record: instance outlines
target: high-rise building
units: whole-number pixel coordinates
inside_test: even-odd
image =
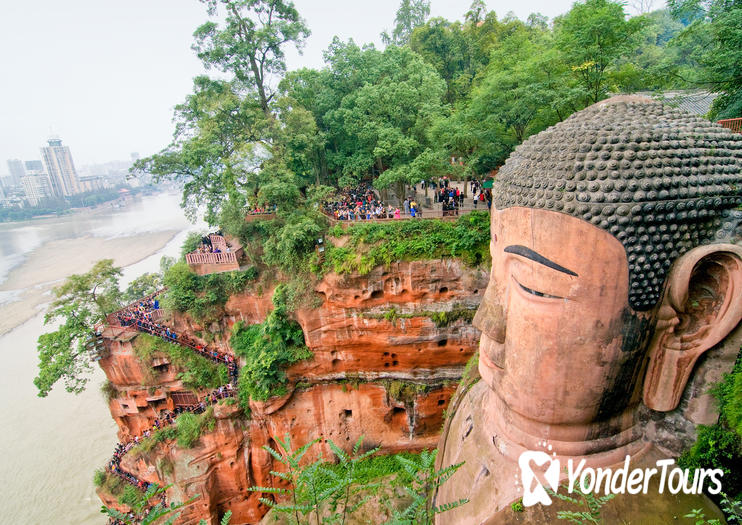
[[[10,172],[11,183],[14,185],[20,184],[21,178],[25,176],[25,172],[23,162],[19,159],[8,159],[7,162],[8,168]]]
[[[62,141],[57,138],[52,138],[48,140],[48,146],[41,148],[42,157],[51,183],[51,189],[53,194],[58,197],[74,195],[80,192],[79,184],[77,175],[70,151],[69,147],[62,145]]]
[[[52,193],[48,176],[43,172],[39,174],[30,174],[22,178],[22,185],[26,195],[26,199],[31,206],[36,206],[42,201],[50,197]]]
[[[24,162],[26,174],[35,174],[44,173],[44,168],[43,164],[41,160],[33,160]]]
[[[31,206],[36,206],[42,201],[53,196],[50,179],[44,168],[42,161],[38,160],[33,160],[24,162],[25,168],[26,176],[21,179],[21,183],[26,196],[26,199]]]

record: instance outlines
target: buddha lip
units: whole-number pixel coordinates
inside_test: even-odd
[[[502,367],[494,363],[494,362],[489,356],[487,351],[488,347],[492,346],[493,342],[488,336],[482,334],[482,337],[484,345],[480,345],[480,357],[489,368],[496,369],[504,372],[504,367]],[[484,348],[481,347],[484,346]]]

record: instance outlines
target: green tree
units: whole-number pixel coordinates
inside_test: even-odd
[[[646,18],[636,17],[627,20],[622,3],[609,0],[586,0],[582,2],[577,2],[568,13],[556,18],[554,22],[557,47],[562,51],[563,58],[574,73],[581,87],[584,107],[606,97],[610,86],[608,81],[611,68],[621,56],[632,51],[636,45],[634,37],[646,23]]]
[[[619,90],[623,92],[629,92],[652,89],[657,90],[688,87],[689,83],[683,79],[691,71],[697,68],[697,64],[691,61],[677,41],[671,41],[685,28],[681,22],[673,18],[667,8],[646,14],[646,24],[637,35],[637,45],[633,52],[627,53],[616,61],[612,78]]]
[[[400,46],[405,45],[408,41],[414,29],[418,26],[424,24],[430,13],[430,0],[402,0],[396,13],[395,22],[395,26],[390,36],[385,30],[381,35],[384,44]]]
[[[114,267],[112,259],[104,259],[96,263],[91,270],[83,274],[74,274],[67,278],[63,284],[53,290],[55,299],[51,304],[44,318],[44,323],[49,324],[57,321],[62,322],[55,331],[43,334],[38,338],[37,347],[39,358],[39,374],[34,380],[40,397],[46,397],[58,380],[63,380],[68,392],[79,393],[83,391],[90,378],[85,376],[92,370],[92,364],[97,356],[96,341],[96,326],[106,321],[106,316],[119,308],[121,296],[118,285],[121,272],[120,268]]]
[[[427,63],[431,64],[445,81],[447,85],[445,101],[452,104],[456,102],[468,94],[474,77],[476,73],[468,32],[457,22],[452,23],[442,18],[434,18],[416,29],[411,36],[409,44],[410,48],[421,56]]]
[[[480,73],[478,81],[467,98],[450,117],[438,120],[431,131],[433,144],[450,155],[464,160],[463,176],[486,173],[503,163],[514,147],[529,136],[561,120],[582,107],[581,92],[576,86],[554,43],[552,34],[548,29],[528,26],[519,21],[507,22],[508,30],[498,37],[498,45],[493,48],[488,66]]]
[[[473,24],[476,24],[484,20],[484,18],[487,12],[486,5],[484,0],[473,0],[468,11],[466,12],[465,16],[465,20]]]
[[[255,186],[252,180],[254,156],[266,151],[269,145],[268,123],[258,101],[243,90],[238,83],[210,79],[204,76],[194,78],[194,93],[188,96],[185,102],[175,107],[175,118],[176,126],[173,140],[169,146],[153,156],[137,160],[131,169],[134,174],[149,173],[157,180],[175,180],[183,183],[183,193],[182,204],[189,216],[194,217],[201,207],[205,205],[205,219],[211,224],[216,224],[221,207],[237,193],[247,191]]]
[[[697,43],[691,52],[701,67],[702,76],[696,80],[705,87],[720,94],[714,102],[711,115],[717,118],[734,118],[742,115],[742,4],[735,0],[670,0],[668,4],[674,16],[680,19],[692,21],[691,25],[684,31],[683,37]]]
[[[270,104],[275,94],[270,84],[270,77],[283,74],[286,69],[284,49],[287,44],[293,44],[300,50],[310,31],[291,1],[279,0],[199,0],[207,6],[209,16],[216,16],[220,7],[226,15],[222,26],[215,22],[206,22],[194,32],[195,42],[193,48],[206,67],[215,67],[235,77],[241,83],[257,92],[260,107],[268,119],[272,116]]]
[[[207,68],[215,68],[227,74],[229,78],[216,80],[201,75],[194,80],[194,93],[175,109],[176,127],[173,142],[159,153],[135,163],[131,172],[152,174],[156,181],[166,179],[181,181],[184,185],[182,205],[191,218],[205,205],[205,219],[212,225],[217,224],[223,207],[236,203],[256,205],[262,180],[260,174],[267,159],[275,158],[279,152],[273,152],[274,145],[281,142],[277,136],[273,104],[275,95],[274,82],[286,70],[284,48],[292,43],[300,49],[309,31],[292,3],[284,0],[200,0],[206,5],[209,16],[222,16],[221,24],[210,20],[195,31],[193,48]]]
[[[162,273],[145,273],[134,279],[127,287],[123,294],[122,299],[128,303],[135,301],[154,292],[162,287]]]
[[[409,49],[391,46],[382,53],[374,50],[367,50],[362,54],[373,55],[362,60],[372,65],[370,79],[363,85],[343,97],[338,108],[328,112],[325,118],[328,128],[328,139],[335,147],[328,154],[329,163],[351,182],[367,174],[381,175],[376,183],[379,188],[411,182],[407,176],[409,164],[425,150],[428,139],[427,132],[432,122],[442,111],[442,98],[445,91],[445,84],[434,70]]]
[[[512,144],[519,144],[529,135],[561,120],[575,110],[574,95],[569,88],[570,80],[548,33],[539,29],[531,29],[521,26],[502,42],[494,52],[487,73],[473,94],[470,106],[471,124],[476,127],[504,128]]]

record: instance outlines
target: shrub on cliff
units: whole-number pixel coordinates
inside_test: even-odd
[[[135,354],[143,365],[148,369],[150,378],[155,379],[155,373],[151,366],[152,361],[157,354],[166,354],[170,359],[170,363],[182,370],[178,374],[178,378],[182,381],[185,387],[193,390],[212,389],[228,382],[229,378],[226,366],[222,364],[216,364],[188,348],[168,342],[158,337],[140,333],[133,342],[133,347]]]
[[[191,413],[184,413],[179,416],[176,421],[176,440],[179,447],[184,448],[191,448],[198,440],[203,432],[207,430],[210,431],[214,430],[215,420],[213,414],[213,407],[209,407],[202,415],[195,415]]]
[[[488,249],[490,238],[489,224],[490,216],[485,210],[461,216],[454,222],[439,220],[410,220],[379,223],[353,223],[346,229],[337,226],[330,233],[337,237],[346,235],[350,238],[344,247],[327,246],[325,270],[331,269],[338,273],[358,272],[365,275],[378,265],[387,265],[394,261],[403,260],[432,259],[446,257],[458,257],[471,266],[489,261]]]
[[[230,344],[236,354],[246,358],[246,365],[240,370],[239,389],[240,402],[245,411],[249,410],[249,399],[262,401],[286,393],[286,377],[284,368],[303,359],[309,358],[313,355],[305,345],[303,332],[299,324],[289,318],[286,302],[286,286],[280,285],[274,293],[273,300],[274,308],[263,323],[247,326],[243,323],[237,323],[233,328]]]
[[[711,426],[699,425],[697,439],[693,446],[681,456],[678,462],[683,468],[703,468],[708,469],[719,468],[724,471],[724,491],[731,496],[738,499],[742,496],[742,473],[738,467],[742,462],[742,351],[738,357],[732,373],[725,375],[722,381],[713,388],[712,392],[719,404],[719,421]]]
[[[244,271],[225,272],[200,276],[191,271],[190,267],[185,262],[178,262],[168,269],[163,280],[168,289],[163,300],[163,306],[168,309],[190,314],[193,318],[199,321],[204,321],[212,319],[218,315],[230,296],[243,290],[248,283],[256,279],[257,271],[253,266]]]

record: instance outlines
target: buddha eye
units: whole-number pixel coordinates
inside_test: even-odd
[[[563,299],[563,297],[556,296],[535,290],[527,287],[520,283],[517,279],[513,278],[520,288],[526,292],[532,295],[539,297],[547,298],[552,299]]]

